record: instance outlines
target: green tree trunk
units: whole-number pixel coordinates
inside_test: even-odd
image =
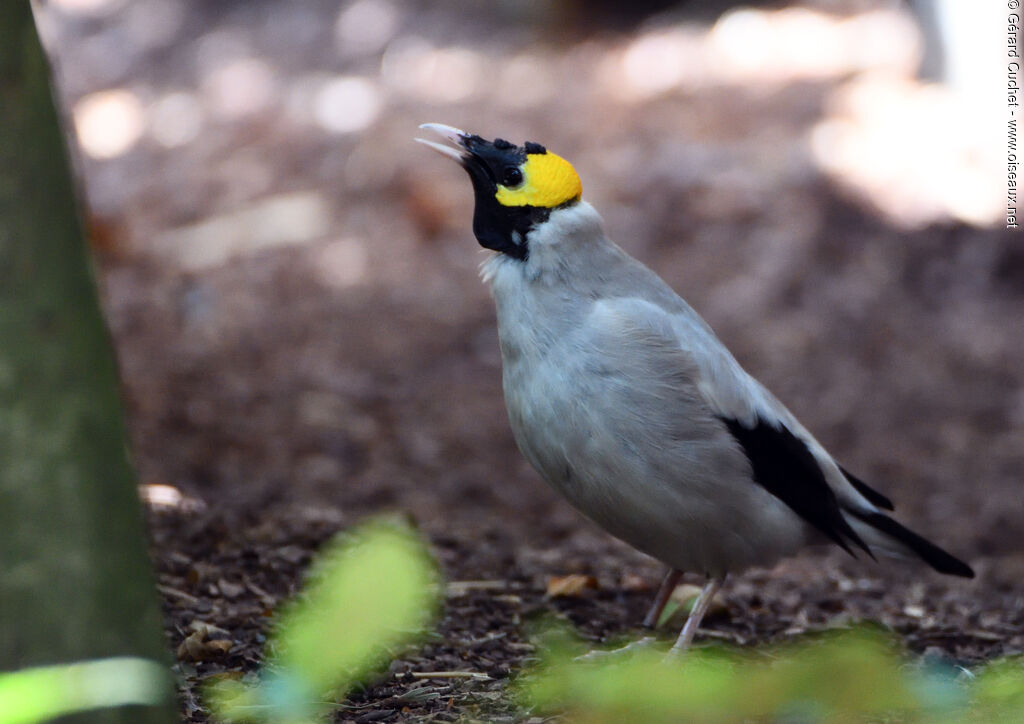
[[[118,655],[134,655],[166,661],[160,615],[133,472],[127,458],[115,359],[99,306],[80,220],[64,140],[54,106],[46,60],[41,49],[28,0],[3,0],[0,15],[0,670]],[[172,704],[162,709],[106,710],[74,719],[91,722],[167,722],[176,720]]]

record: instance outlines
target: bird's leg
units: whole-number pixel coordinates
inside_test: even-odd
[[[725,575],[719,577],[709,578],[696,600],[682,631],[669,653],[669,656],[678,655],[687,649],[691,643],[700,624],[712,600],[724,582]]]
[[[682,572],[671,567],[667,572],[660,587],[655,599],[652,604],[643,621],[643,627],[650,629],[655,628],[668,601],[682,576]]]
[[[643,622],[643,626],[647,628],[654,628],[663,610],[682,575],[681,571],[669,568],[654,601]],[[592,651],[577,658],[576,661],[587,662],[592,662],[650,647],[656,643],[656,638],[646,636],[619,649],[608,651]]]

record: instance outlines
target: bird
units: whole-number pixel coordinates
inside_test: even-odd
[[[769,566],[809,545],[829,541],[849,553],[919,560],[942,574],[972,578],[971,567],[892,518],[893,502],[840,465],[770,390],[745,371],[700,315],[654,272],[605,236],[600,215],[582,196],[582,183],[572,164],[535,141],[518,145],[501,138],[490,140],[437,122],[420,125],[447,143],[415,139],[455,161],[468,173],[474,196],[472,230],[479,244],[492,252],[480,268],[495,303],[504,395],[511,430],[519,449],[539,475],[581,513],[614,536],[667,565],[667,574],[643,623],[653,627],[684,571],[702,576],[703,586],[671,652],[689,647],[714,596],[729,575],[754,566]]]

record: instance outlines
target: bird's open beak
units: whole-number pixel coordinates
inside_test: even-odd
[[[441,136],[456,148],[420,138],[414,139],[463,165],[466,159],[470,155],[467,148],[466,141],[471,135],[459,129],[439,123],[426,123],[419,126],[419,128],[429,130]]]

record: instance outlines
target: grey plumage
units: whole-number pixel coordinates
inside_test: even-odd
[[[496,302],[503,363],[503,384],[511,425],[518,445],[536,469],[578,509],[614,535],[678,569],[719,576],[755,565],[769,565],[820,537],[816,529],[779,498],[755,482],[750,459],[723,420],[731,420],[750,428],[760,421],[789,430],[813,456],[845,519],[872,550],[904,557],[914,554],[897,540],[864,523],[861,518],[881,511],[852,485],[829,454],[772,394],[745,372],[698,314],[655,274],[605,237],[597,211],[583,201],[552,212],[549,220],[530,234],[530,253],[526,262],[495,254],[482,267]]]
[[[941,572],[971,577],[971,568],[881,512],[893,506],[886,497],[840,467],[782,403],[744,370],[699,315],[653,272],[606,238],[597,212],[580,198],[579,179],[569,164],[537,144],[520,147],[499,139],[493,142],[442,124],[425,124],[460,150],[427,141],[423,142],[459,162],[471,177],[476,201],[473,229],[480,244],[497,252],[481,268],[496,302],[506,404],[516,443],[537,471],[579,510],[614,535],[669,565],[670,572],[646,621],[654,622],[681,570],[702,573],[709,578],[673,650],[687,647],[710,601],[727,574],[756,565],[770,565],[810,543],[830,540],[851,553],[919,558]]]

